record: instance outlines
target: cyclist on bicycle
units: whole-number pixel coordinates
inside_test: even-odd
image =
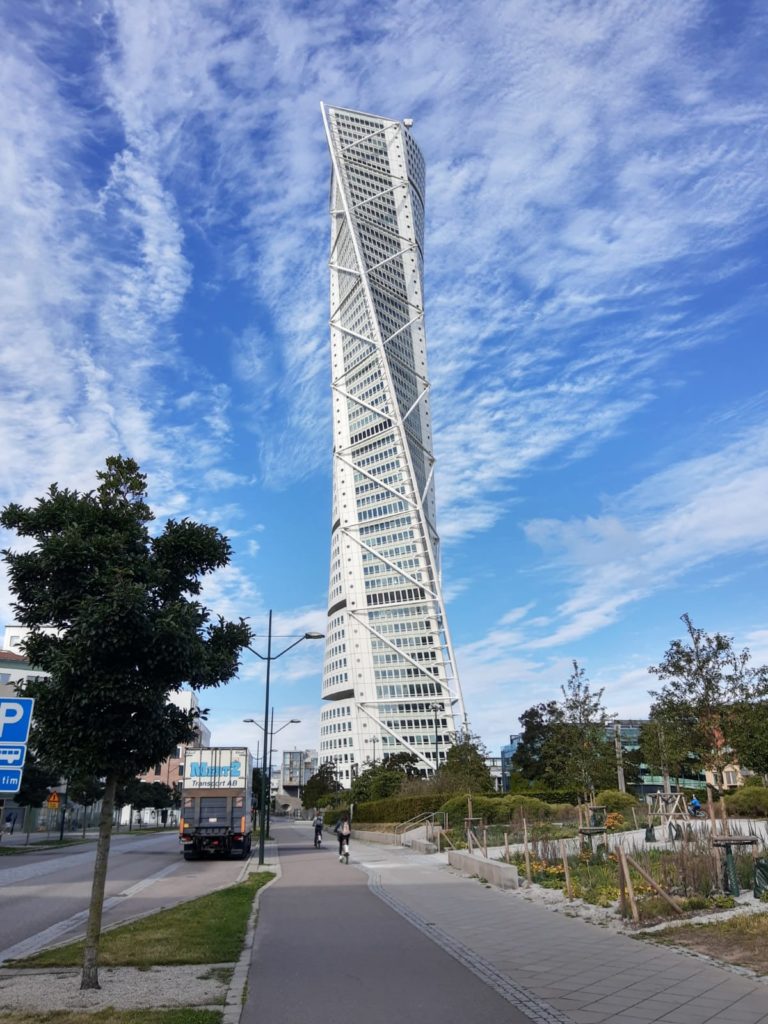
[[[348,862],[349,852],[349,840],[351,832],[351,827],[348,812],[343,812],[341,816],[334,827],[334,831],[337,836],[339,844],[339,860],[342,861],[346,858]]]
[[[322,836],[324,821],[322,813],[318,812],[313,820],[314,836],[314,843],[315,847],[320,847],[322,840]]]

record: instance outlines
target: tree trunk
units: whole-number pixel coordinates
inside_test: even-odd
[[[112,828],[112,816],[117,780],[115,776],[108,776],[99,821],[99,830],[85,943],[81,984],[81,989],[99,989],[98,972],[98,956],[105,887]]]

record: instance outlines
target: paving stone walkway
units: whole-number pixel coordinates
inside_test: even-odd
[[[372,892],[492,988],[531,1021],[564,1024],[652,1024],[768,1024],[768,982],[712,965],[707,960],[609,931],[527,901],[517,893],[484,887],[477,880],[463,878],[447,866],[445,857],[420,855],[401,848],[354,842],[350,867],[365,870]],[[281,827],[287,841],[294,842],[308,830],[305,822]]]

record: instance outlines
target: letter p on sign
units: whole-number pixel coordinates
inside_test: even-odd
[[[0,705],[0,735],[3,733],[7,725],[12,725],[18,722],[22,719],[24,712],[24,708],[20,703],[7,701]]]
[[[34,700],[30,698],[18,698],[14,699],[0,699],[0,740],[7,742],[26,743],[30,727]]]

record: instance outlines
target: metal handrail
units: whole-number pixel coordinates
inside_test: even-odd
[[[432,835],[427,834],[430,842],[434,837],[434,827],[438,825],[441,830],[445,829],[447,821],[447,813],[439,811],[424,812],[404,822],[399,823],[395,826],[394,833],[399,839],[400,845],[403,845],[403,838],[406,833],[415,829],[423,825],[429,830],[429,826],[432,826]]]

